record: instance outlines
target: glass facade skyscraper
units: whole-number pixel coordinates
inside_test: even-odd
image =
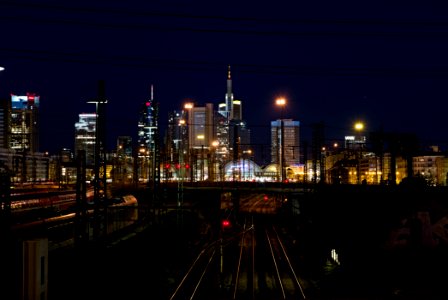
[[[86,157],[86,164],[92,167],[95,163],[95,152],[96,130],[96,121],[97,117],[96,113],[84,113],[79,115],[79,121],[75,123],[75,146],[76,156],[79,150],[84,150]]]
[[[38,152],[39,146],[39,111],[40,97],[33,93],[27,93],[25,96],[11,95],[10,133],[9,147],[14,150],[23,152],[28,151],[32,153]]]

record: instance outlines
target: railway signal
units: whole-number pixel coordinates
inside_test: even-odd
[[[228,220],[226,219],[222,221],[222,226],[225,230],[225,228],[229,228],[231,226],[231,222]]]

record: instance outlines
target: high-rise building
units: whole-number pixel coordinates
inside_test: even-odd
[[[168,125],[165,137],[165,161],[167,162],[178,163],[181,152],[186,150],[188,141],[187,138],[186,113],[183,109],[182,111],[173,111],[169,113],[168,118]]]
[[[245,121],[241,120],[238,120],[230,120],[229,125],[229,140],[232,142],[229,146],[229,150],[232,160],[235,159],[241,158],[241,154],[247,152],[247,150],[251,149],[250,138],[250,129],[248,129]]]
[[[96,125],[97,117],[96,113],[83,113],[79,115],[79,121],[75,123],[75,156],[77,156],[79,150],[84,150],[86,157],[86,164],[89,166],[93,166],[95,163],[95,152],[96,130]]]
[[[156,144],[155,138],[156,139],[155,135],[157,131],[157,116],[156,118],[157,110],[157,105],[154,100],[153,86],[151,84],[151,94],[150,99],[144,102],[140,111],[138,125],[138,141],[139,151],[143,152],[145,151],[154,152]]]
[[[216,117],[216,134],[219,144],[217,154],[217,159],[223,163],[236,159],[245,151],[250,148],[250,130],[247,128],[246,123],[243,119],[242,108],[242,100],[235,100],[233,95],[231,71],[230,66],[228,66],[227,79],[227,88],[225,96],[225,103],[220,103],[219,106],[218,113],[225,118]]]
[[[283,119],[283,128],[284,132],[283,134],[284,140],[283,144],[284,148],[284,159],[285,167],[301,163],[300,162],[300,152],[299,148],[300,132],[300,122],[289,119]],[[281,158],[281,120],[277,120],[275,121],[271,121],[271,163],[279,163]]]
[[[242,101],[240,100],[233,100],[232,104],[231,115],[231,120],[242,120]]]
[[[32,153],[38,152],[39,146],[39,109],[40,97],[33,93],[27,93],[25,96],[11,95],[11,105],[10,128],[9,148],[22,152],[28,151]]]
[[[7,99],[0,99],[0,149],[9,149],[10,144],[9,143],[10,138],[9,134],[10,130],[11,106],[11,102]]]
[[[224,115],[227,119],[231,119],[232,117],[232,110],[233,102],[234,98],[232,88],[232,83],[230,66],[228,66],[227,81],[227,88],[225,96],[225,115]]]
[[[189,135],[189,144],[190,148],[195,149],[199,149],[210,146],[214,138],[214,134],[213,103],[206,103],[204,107],[195,106],[189,109],[188,119]]]
[[[191,179],[201,181],[206,180],[212,172],[209,172],[210,166],[210,157],[211,151],[215,137],[214,134],[214,111],[212,103],[206,103],[206,105],[201,107],[197,106],[194,106],[188,109],[188,120],[187,124],[188,128],[189,164],[192,168]]]
[[[151,84],[150,99],[145,101],[143,104],[139,114],[137,144],[138,142],[138,164],[140,165],[138,177],[145,181],[154,183],[155,187],[160,181],[160,154],[159,139],[158,116],[158,103],[154,98],[154,91],[153,86]]]
[[[11,183],[44,181],[48,179],[48,170],[49,160],[46,154],[38,152],[39,146],[39,107],[40,97],[33,93],[28,93],[24,96],[20,96],[12,94],[10,99],[2,99],[0,102],[0,161],[6,167],[14,173],[11,179]]]

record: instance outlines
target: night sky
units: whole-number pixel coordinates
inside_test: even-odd
[[[104,80],[107,100],[107,117],[108,149],[114,148],[116,137],[122,135],[136,136],[139,108],[150,96],[150,86],[154,85],[154,97],[160,104],[159,119],[163,135],[166,125],[168,111],[181,109],[185,101],[194,101],[200,106],[210,102],[216,106],[225,100],[227,67],[231,64],[234,98],[243,101],[243,116],[252,132],[254,144],[270,144],[269,122],[281,116],[274,103],[276,96],[285,96],[288,102],[283,116],[300,121],[303,140],[309,140],[313,123],[324,122],[327,143],[351,134],[354,121],[365,121],[367,131],[378,131],[416,133],[423,145],[439,145],[447,149],[448,57],[448,5],[441,1],[422,1],[419,5],[404,1],[314,1],[278,1],[266,3],[241,1],[0,1],[0,63],[5,69],[0,75],[0,95],[35,93],[41,96],[40,150],[54,152],[63,147],[74,148],[74,124],[82,112],[94,112],[95,106],[86,102],[97,98],[99,80]]]

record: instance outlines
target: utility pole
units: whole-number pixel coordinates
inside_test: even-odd
[[[324,124],[321,122],[313,125],[312,137],[312,141],[313,171],[313,183],[317,183],[317,179],[318,161],[319,163],[319,168],[322,164],[322,157],[321,153],[323,145],[324,139]],[[322,168],[320,168],[320,171],[322,171]],[[320,179],[322,179],[322,173]]]
[[[153,124],[151,125],[153,132],[153,146],[149,148],[152,153],[152,165],[151,172],[152,184],[150,179],[148,179],[148,188],[152,188],[152,208],[154,209],[154,213],[160,214],[161,205],[160,188],[160,142],[159,140],[160,138],[158,122],[159,112],[159,105],[158,101],[154,99],[153,94],[153,90],[151,86],[151,101],[153,106],[152,115]]]
[[[107,202],[106,169],[106,141],[105,118],[105,104],[107,104],[107,100],[105,98],[105,88],[104,81],[100,80],[98,84],[98,98],[95,100],[87,102],[96,104],[96,117],[95,140],[95,151],[94,174],[95,177],[94,182],[94,238],[99,238],[107,235]]]
[[[76,226],[75,243],[83,247],[89,240],[88,219],[87,215],[86,180],[86,155],[85,150],[78,150],[76,160],[77,171],[76,192],[76,220],[75,218]]]

